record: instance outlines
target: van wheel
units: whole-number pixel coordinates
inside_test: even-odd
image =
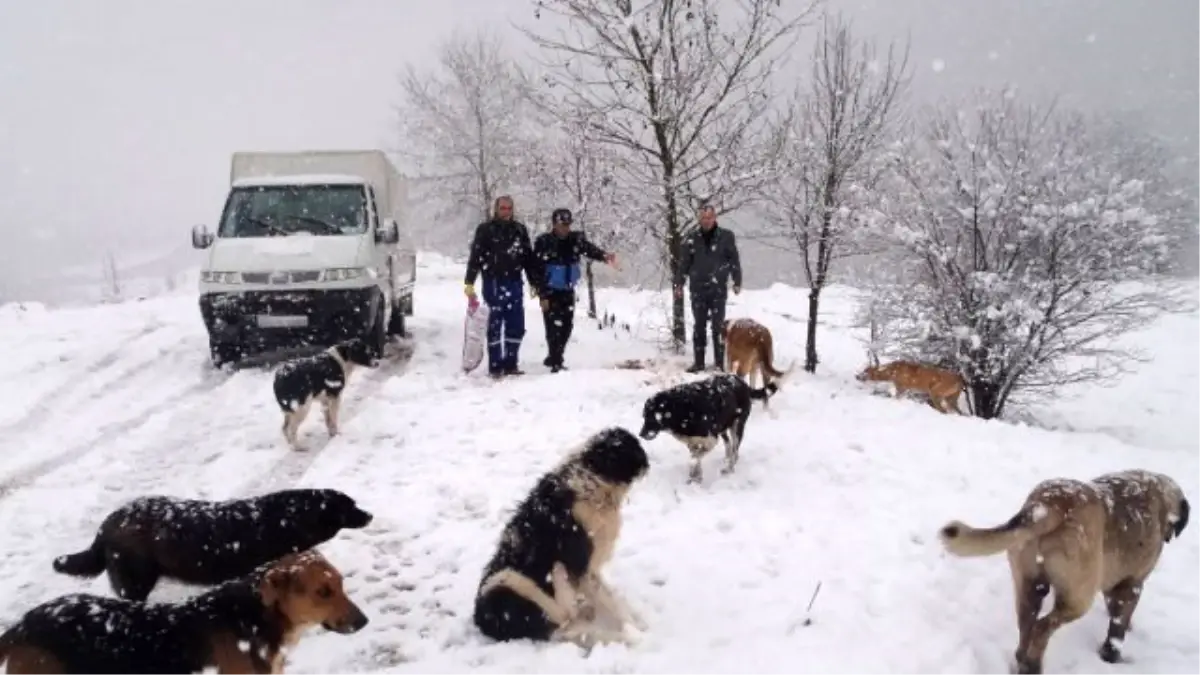
[[[398,297],[392,306],[387,331],[389,335],[403,338],[407,336],[404,306],[405,300]]]
[[[213,366],[218,369],[228,363],[235,363],[241,356],[241,350],[240,345],[233,343],[225,343],[216,341],[210,338],[210,358]]]
[[[382,309],[377,314],[367,334],[364,338],[367,344],[374,352],[376,357],[382,359],[384,355],[384,351],[388,340],[388,336],[384,320]]]

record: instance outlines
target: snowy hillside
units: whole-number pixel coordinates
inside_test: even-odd
[[[300,431],[309,452],[293,453],[283,443],[267,370],[216,373],[209,366],[193,287],[142,302],[58,311],[0,309],[2,401],[0,408],[0,627],[36,603],[73,590],[110,594],[106,580],[77,580],[50,571],[54,556],[84,548],[103,514],[123,501],[147,493],[222,499],[294,485],[344,489],[378,517],[366,530],[345,532],[322,549],[347,575],[346,589],[372,619],[359,635],[313,634],[292,653],[289,672],[1007,672],[1016,637],[1009,573],[1003,557],[968,560],[945,557],[935,537],[939,526],[953,517],[984,526],[1008,520],[1035,482],[1052,476],[1086,477],[1135,466],[1171,473],[1195,504],[1199,497],[1197,316],[1173,317],[1137,337],[1156,358],[1114,389],[1080,389],[1072,399],[1029,412],[1057,429],[942,416],[925,406],[873,396],[852,377],[865,358],[848,325],[854,308],[848,294],[831,289],[822,336],[822,373],[796,374],[766,413],[755,408],[735,475],[722,478],[710,456],[703,486],[686,486],[687,457],[682,445],[666,436],[647,444],[652,470],[632,491],[609,579],[643,612],[652,628],[638,648],[598,648],[586,659],[573,647],[486,643],[470,623],[472,596],[509,510],[566,450],[603,426],[616,424],[637,430],[645,397],[683,378],[681,360],[646,371],[614,369],[617,361],[653,358],[659,296],[603,290],[600,304],[631,328],[600,331],[581,312],[567,358],[571,371],[550,376],[541,365],[545,347],[540,316],[530,302],[523,378],[493,384],[480,371],[464,377],[457,367],[462,327],[461,268],[429,255],[421,260],[410,360],[351,378],[339,437],[328,444],[317,414]],[[1147,587],[1125,647],[1128,663],[1108,667],[1095,655],[1108,624],[1101,603],[1050,641],[1046,672],[1196,672],[1200,667],[1200,524],[1169,545]],[[732,299],[729,315],[753,317],[773,329],[779,367],[802,355],[804,291],[777,286]],[[178,599],[193,591],[164,582],[151,599]],[[807,626],[805,608],[818,581],[821,588]]]

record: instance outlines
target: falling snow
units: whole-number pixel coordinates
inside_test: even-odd
[[[541,364],[545,346],[537,303],[527,303],[527,333],[521,356],[527,376],[497,383],[458,369],[464,310],[461,265],[421,255],[411,362],[348,382],[341,434],[300,455],[283,445],[269,372],[251,369],[218,375],[203,366],[207,347],[191,290],[138,303],[34,312],[0,306],[4,380],[22,383],[6,390],[0,418],[6,437],[0,476],[0,496],[0,618],[4,623],[45,599],[80,590],[110,596],[107,579],[78,579],[50,572],[48,562],[90,540],[99,519],[120,504],[145,493],[214,500],[243,497],[264,485],[337,488],[377,515],[369,528],[341,533],[321,549],[344,572],[346,591],[371,620],[358,635],[311,631],[289,655],[288,672],[938,672],[1007,672],[1016,637],[1010,574],[1003,556],[964,561],[943,555],[935,533],[949,519],[1004,522],[1037,482],[1054,475],[1084,479],[1131,466],[1170,473],[1189,495],[1200,494],[1200,458],[1193,420],[1199,397],[1195,314],[1170,318],[1135,336],[1153,359],[1111,389],[1081,388],[1043,407],[1022,411],[1027,424],[940,416],[923,404],[874,396],[852,378],[864,362],[859,332],[847,328],[855,296],[842,286],[825,290],[821,371],[794,376],[771,402],[772,416],[754,406],[735,473],[687,487],[688,451],[667,434],[645,443],[652,469],[630,492],[619,541],[605,576],[646,618],[650,628],[637,647],[599,647],[586,657],[573,647],[488,643],[469,621],[473,592],[513,506],[539,476],[593,431],[616,423],[636,431],[648,396],[693,378],[649,344],[658,333],[651,293],[600,288],[599,307],[633,326],[628,334],[579,320],[567,351],[573,370],[551,376]],[[1200,653],[1199,536],[1186,532],[1167,547],[1138,607],[1127,649],[1139,672],[1196,672]],[[773,331],[777,368],[803,355],[804,326],[782,315],[806,306],[806,291],[778,285],[744,292],[730,303],[729,318],[754,317]],[[1096,652],[1107,622],[1099,600],[1085,618],[1059,630],[1046,655],[1046,672],[1105,672]],[[163,581],[150,601],[181,600],[197,590]],[[653,364],[649,370],[612,368],[626,359]],[[805,608],[818,582],[822,586],[810,614]]]

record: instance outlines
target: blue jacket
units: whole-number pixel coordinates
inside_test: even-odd
[[[534,245],[534,254],[544,269],[543,288],[548,291],[572,291],[580,278],[580,260],[582,256],[597,261],[603,261],[607,255],[605,251],[588,241],[582,232],[572,231],[562,238],[551,232],[544,233],[537,238]]]

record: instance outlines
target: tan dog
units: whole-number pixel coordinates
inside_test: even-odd
[[[754,374],[758,373],[759,389],[768,383],[768,377],[782,380],[794,365],[785,372],[777,370],[773,364],[773,338],[769,328],[749,318],[740,318],[735,320],[726,320],[724,324],[724,339],[726,347],[726,372],[734,373],[745,380],[754,388]]]
[[[926,394],[932,407],[945,414],[952,410],[959,415],[963,414],[958,405],[958,399],[965,387],[965,382],[957,373],[937,367],[902,360],[892,362],[882,366],[870,366],[856,376],[857,381],[888,381],[894,384],[896,391],[896,397],[901,397],[909,391],[914,391]]]
[[[344,592],[341,573],[314,549],[285,556],[248,574],[178,604],[152,604],[85,594],[64,595],[31,609],[0,637],[0,665],[7,664],[6,673],[63,673],[200,672],[212,669],[220,673],[283,673],[285,654],[308,628],[319,625],[335,633],[353,634],[369,623],[366,616]]]
[[[1141,594],[1143,584],[1156,565],[1164,544],[1184,531],[1191,509],[1179,486],[1169,476],[1138,470],[1107,474],[1088,482],[1067,479],[1045,480],[1032,490],[1020,511],[1005,524],[989,529],[976,529],[955,520],[942,528],[939,537],[948,552],[962,557],[987,556],[1007,551],[1014,587],[1020,640],[1015,655],[1019,673],[1041,673],[1043,657],[1050,637],[1060,627],[1081,617],[1091,606],[1098,591],[1104,594],[1110,619],[1107,637],[1099,652],[1102,660],[1112,663],[1120,660],[1120,647]],[[1053,610],[1039,618],[1042,602],[1051,588],[1055,593]]]

